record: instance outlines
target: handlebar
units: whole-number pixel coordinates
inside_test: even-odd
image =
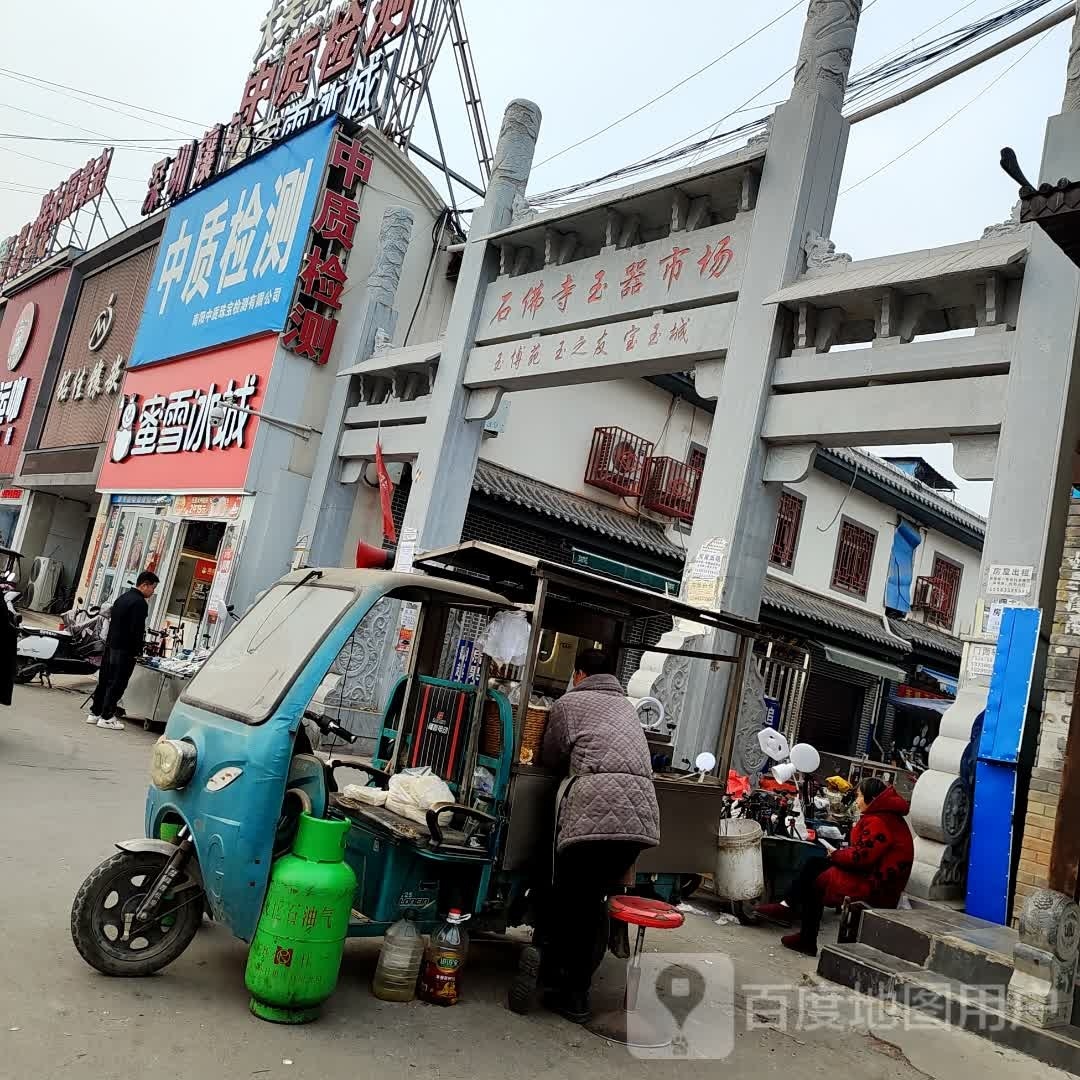
[[[343,759],[331,757],[327,763],[328,768],[332,771],[338,768],[356,769],[369,775],[375,782],[374,786],[382,790],[387,790],[391,778],[391,774],[368,763],[353,759]]]
[[[344,728],[340,724],[310,710],[305,710],[303,714],[304,718],[311,720],[319,729],[323,735],[341,738],[350,743],[355,743],[358,737]]]
[[[443,803],[429,809],[426,814],[426,820],[433,846],[438,847],[442,845],[444,840],[439,821],[440,815],[451,812],[458,813],[482,823],[498,824],[498,819],[492,815],[468,806],[455,803]]]

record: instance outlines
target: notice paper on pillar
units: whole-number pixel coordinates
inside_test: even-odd
[[[719,604],[722,594],[728,547],[727,539],[716,537],[709,540],[703,545],[688,572],[686,583],[686,599],[689,604],[703,609],[712,610]]]
[[[393,568],[394,572],[408,573],[412,572],[414,563],[418,534],[416,527],[402,527]]]
[[[999,636],[1004,610],[1026,606],[1013,601],[992,601],[985,606],[983,630],[983,635],[995,639]]]
[[[1027,598],[1031,595],[1034,581],[1034,566],[992,564],[989,569],[986,592],[989,597]]]
[[[396,650],[399,654],[407,654],[411,646],[418,620],[420,604],[414,603],[404,603],[401,607],[397,639]]]
[[[989,679],[993,674],[996,651],[996,647],[992,645],[972,645],[969,650],[967,668],[968,666],[968,677],[972,679]]]
[[[353,247],[360,216],[359,200],[362,187],[370,178],[373,163],[371,157],[362,151],[358,141],[338,131],[331,145],[326,180],[320,195],[314,220],[307,241],[282,341],[286,349],[319,365],[328,363],[337,327],[337,321],[347,280],[346,266]]]

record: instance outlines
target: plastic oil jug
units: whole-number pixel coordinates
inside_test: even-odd
[[[425,952],[418,987],[418,996],[423,1000],[433,1004],[449,1006],[457,1003],[460,991],[460,977],[466,958],[468,946],[468,935],[462,926],[471,917],[456,909],[451,909],[445,922],[432,936]]]
[[[416,984],[424,954],[424,940],[411,916],[406,916],[391,926],[385,935],[373,981],[373,994],[382,1000],[405,1002],[412,1001],[416,993]]]

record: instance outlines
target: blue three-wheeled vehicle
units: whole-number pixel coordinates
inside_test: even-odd
[[[256,930],[274,859],[290,849],[301,812],[350,820],[346,857],[357,878],[349,936],[380,935],[407,910],[428,933],[452,907],[472,913],[475,929],[497,931],[531,922],[530,899],[550,875],[555,796],[559,780],[534,762],[537,711],[530,706],[534,689],[553,690],[550,658],[552,634],[617,651],[648,647],[641,628],[650,625],[655,641],[657,618],[688,619],[735,633],[740,647],[727,657],[691,654],[704,662],[730,662],[738,681],[750,659],[755,625],[691,607],[675,599],[580,570],[484,544],[467,543],[417,559],[417,573],[308,568],[291,573],[267,590],[211,655],[182,694],[154,751],[143,838],[126,841],[88,876],[73,901],[72,938],[85,961],[107,975],[144,976],[165,967],[186,950],[205,913],[248,942]],[[639,863],[639,885],[668,900],[688,893],[712,870],[724,788],[657,776],[663,843]],[[423,823],[339,792],[341,780],[384,788],[396,771],[427,766],[448,784],[455,800],[428,811]],[[340,755],[336,747],[356,739],[356,715],[348,695],[329,693],[361,654],[403,668],[387,684],[386,706],[369,733],[370,756]],[[525,665],[497,679],[481,646],[487,624],[498,612],[515,610],[529,618],[530,640]]]

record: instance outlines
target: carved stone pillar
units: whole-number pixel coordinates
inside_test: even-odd
[[[659,700],[664,707],[668,730],[677,729],[682,717],[687,690],[691,679],[693,661],[687,656],[674,656],[666,653],[646,652],[642,658],[639,670],[632,676],[628,685],[628,696],[635,701],[650,697]],[[709,640],[706,629],[699,624],[678,619],[673,629],[662,636],[658,644],[661,648],[703,650]]]
[[[811,0],[796,69],[794,86],[795,94],[808,95],[818,93],[838,109],[843,105],[862,6],[862,0]]]
[[[395,650],[401,601],[384,599],[376,604],[362,621],[341,651],[315,696],[313,705],[365,741],[349,750],[362,755],[372,752],[378,733],[380,719],[392,685],[404,670],[403,657]]]
[[[1065,91],[1062,109],[1062,113],[1080,111],[1080,16],[1074,20],[1072,37],[1069,50]]]
[[[349,565],[344,546],[357,489],[355,484],[344,484],[339,479],[338,449],[347,409],[360,401],[359,386],[349,379],[336,379],[328,406],[300,526],[297,547],[306,552],[308,565],[323,566]],[[348,367],[372,356],[380,336],[392,333],[398,317],[394,305],[414,221],[414,214],[404,207],[391,206],[384,209],[376,252],[368,278],[360,318],[350,318],[339,333],[337,351],[340,368]],[[412,303],[412,297],[404,297],[404,304]]]
[[[660,701],[665,709],[665,725],[676,741],[687,703],[694,700],[694,692],[707,678],[710,662],[704,660],[647,651],[628,685],[628,696],[635,701],[650,697]],[[766,722],[765,693],[764,682],[756,664],[752,663],[747,668],[733,746],[731,768],[744,775],[756,776],[765,764],[765,756],[756,737]],[[699,624],[678,619],[673,630],[664,635],[657,644],[664,648],[707,651],[712,640],[708,630]],[[702,751],[717,753],[717,746],[702,745],[688,748],[683,752],[692,760]]]
[[[1069,1023],[1072,1012],[1078,953],[1080,949],[1080,907],[1066,895],[1042,889],[1030,896],[1021,914],[1019,928],[1020,939],[1014,950],[1014,971],[1007,989],[1006,1012],[1014,1021],[1042,1028],[1060,1027]]]

